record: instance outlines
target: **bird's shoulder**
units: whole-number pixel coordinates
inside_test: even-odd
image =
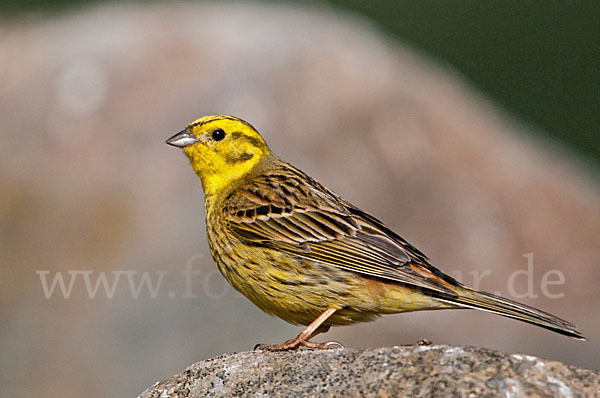
[[[288,163],[277,159],[267,167],[250,176],[225,197],[223,201],[223,213],[228,217],[239,219],[244,217],[244,212],[255,208],[258,212],[257,216],[283,216],[298,212],[320,210],[350,215],[347,202],[316,180],[299,169]]]

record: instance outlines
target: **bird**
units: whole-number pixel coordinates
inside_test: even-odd
[[[321,343],[310,340],[316,335],[328,331],[331,326],[339,326],[374,320],[381,315],[426,310],[457,309],[474,309],[486,311],[529,323],[576,339],[585,339],[573,324],[541,310],[489,293],[472,289],[434,267],[427,256],[376,218],[341,197],[296,167],[275,155],[255,128],[244,120],[229,115],[213,115],[199,118],[178,133],[167,139],[165,143],[182,149],[200,180],[204,191],[206,231],[210,251],[218,269],[229,283],[263,311],[291,323],[307,326],[296,337],[279,344],[259,344],[258,349],[272,351],[294,350],[299,348],[328,349],[333,342]]]

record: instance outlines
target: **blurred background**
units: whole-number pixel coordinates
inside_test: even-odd
[[[250,350],[257,343],[276,343],[296,335],[301,329],[266,315],[229,287],[217,271],[206,246],[202,189],[183,154],[162,142],[198,116],[217,113],[233,114],[251,122],[263,134],[273,151],[309,173],[355,204],[373,214],[429,255],[433,263],[466,283],[525,302],[576,323],[590,341],[576,341],[532,326],[474,311],[427,312],[388,316],[372,323],[334,329],[316,340],[337,340],[352,348],[404,344],[425,338],[439,344],[467,344],[535,355],[589,368],[600,369],[600,267],[600,186],[599,182],[600,33],[598,4],[574,2],[523,3],[354,1],[304,2],[52,2],[4,1],[0,7],[0,383],[5,396],[111,397],[136,395],[155,382],[213,355]]]

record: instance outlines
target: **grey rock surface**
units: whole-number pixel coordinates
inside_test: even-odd
[[[325,351],[304,350],[278,353],[262,352],[246,352],[220,356],[193,364],[185,370],[154,385],[141,394],[140,398],[177,397],[214,397],[235,396],[278,397],[321,397],[363,396],[382,397],[407,396],[416,397],[437,396],[486,397],[597,397],[600,390],[600,372],[566,365],[562,363],[522,354],[508,354],[483,348],[439,345],[420,346],[376,347],[362,350],[344,349]]]

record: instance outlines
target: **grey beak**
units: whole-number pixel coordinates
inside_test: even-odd
[[[195,137],[190,133],[186,130],[183,130],[166,140],[165,143],[176,147],[183,148],[193,144],[197,142]]]

